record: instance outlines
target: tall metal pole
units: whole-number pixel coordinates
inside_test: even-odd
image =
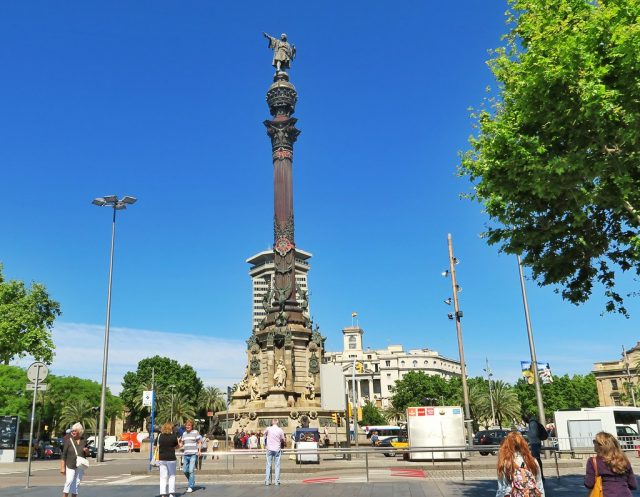
[[[623,355],[626,367],[627,379],[627,380],[631,393],[633,405],[635,407],[637,407],[636,398],[634,388],[630,371],[629,363],[626,350],[624,346],[624,344],[622,347]]]
[[[456,260],[454,256],[453,249],[452,235],[448,233],[448,243],[450,270],[452,285],[453,298],[457,336],[460,362],[461,366],[461,371],[463,395],[465,418],[465,422],[467,434],[467,441],[470,448],[473,444],[473,429],[470,411],[468,390],[466,374],[466,368],[462,336],[461,321],[461,313],[459,309],[458,292],[458,288],[455,270]]]
[[[538,370],[536,352],[531,324],[527,297],[521,259],[518,254],[517,258],[524,310],[529,343],[531,362],[532,366],[531,366],[534,377],[534,381],[536,396],[538,411],[538,418],[540,423],[544,426],[546,425],[546,420],[542,395]]]
[[[115,240],[116,212],[116,205],[113,206],[112,230],[109,272],[108,291],[106,317],[103,354],[102,378],[100,407],[99,416],[99,424],[97,461],[101,463],[104,459],[104,440],[105,418],[106,393],[107,383],[107,373],[109,342],[110,320],[112,289],[112,282]]]
[[[39,381],[41,365],[39,363],[37,366],[37,374],[35,382],[32,405],[31,418],[29,439],[28,454],[28,462],[27,475],[26,488],[30,487],[31,466],[32,454],[32,447],[34,420],[36,404],[36,398],[39,385]]]
[[[486,368],[485,370],[487,373],[489,389],[490,401],[492,416],[492,426],[495,426],[496,418],[495,413],[493,396],[492,392],[491,379],[492,375],[489,364],[488,358],[486,358]]]
[[[355,443],[356,449],[359,445],[358,438],[358,434],[357,411],[357,399],[355,377],[355,370],[356,360],[354,357],[352,368],[352,401],[353,399],[352,406],[352,419],[354,430],[354,437]]]

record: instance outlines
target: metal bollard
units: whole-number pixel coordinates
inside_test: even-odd
[[[462,452],[460,452],[460,458],[461,468],[462,476],[462,480],[465,481],[464,465],[463,460]]]
[[[366,482],[369,483],[369,469],[368,456],[368,452],[365,452],[365,460],[366,478]]]
[[[557,451],[554,450],[553,452],[554,454],[555,463],[557,478],[559,478],[560,477],[559,470],[557,454]]]

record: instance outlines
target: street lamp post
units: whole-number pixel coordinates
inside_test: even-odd
[[[97,461],[102,462],[104,458],[104,435],[106,392],[108,355],[110,322],[113,266],[114,254],[116,211],[126,209],[127,205],[131,205],[135,203],[137,199],[128,195],[120,199],[115,195],[95,198],[91,203],[100,207],[107,206],[113,209],[109,272],[106,317],[103,356],[102,378],[100,407],[99,418],[99,430],[97,442]]]
[[[171,390],[171,398],[170,417],[170,421],[173,427],[173,418],[174,398],[174,393],[175,385],[169,385],[169,387]]]
[[[520,256],[518,254],[517,258],[523,303],[530,351],[531,363],[531,368],[533,373],[538,412],[538,418],[540,423],[544,426],[546,425],[545,413],[537,364],[537,358],[532,329],[529,310],[522,265]]]
[[[486,358],[486,369],[483,370],[487,373],[490,401],[492,416],[492,426],[491,427],[495,426],[496,420],[493,396],[491,383],[491,379],[493,375],[490,368],[488,358]]]
[[[473,431],[470,410],[469,398],[466,374],[466,368],[462,336],[461,319],[463,315],[459,308],[458,294],[461,290],[456,280],[455,266],[459,261],[454,257],[452,237],[451,234],[448,234],[448,246],[450,267],[449,271],[451,276],[454,310],[453,319],[455,319],[456,328],[460,362],[461,368],[461,375],[463,395],[465,422],[467,434],[467,441],[470,448],[473,444]]]

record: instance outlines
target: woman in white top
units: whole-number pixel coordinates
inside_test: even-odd
[[[501,497],[527,495],[531,497],[544,497],[544,488],[540,469],[536,460],[532,455],[527,442],[519,432],[513,430],[504,439],[499,449],[497,466],[498,486],[496,497]]]

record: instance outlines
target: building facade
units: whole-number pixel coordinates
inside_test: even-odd
[[[409,371],[421,371],[428,375],[437,375],[446,379],[462,375],[459,362],[442,356],[436,351],[428,349],[413,349],[405,352],[402,345],[390,345],[386,349],[374,350],[363,347],[363,338],[364,330],[357,326],[343,328],[343,352],[325,352],[325,361],[342,364],[349,395],[353,399],[352,382],[355,360],[355,370],[356,398],[360,407],[370,400],[378,407],[385,408],[389,406],[393,388],[396,381],[402,379]]]
[[[264,299],[268,292],[273,289],[274,284],[273,279],[275,273],[274,254],[273,250],[269,249],[258,253],[247,259],[246,262],[251,265],[249,272],[252,282],[252,330],[256,329],[261,321],[265,318],[267,313],[264,308]],[[309,260],[313,254],[297,248],[295,250],[295,278],[300,292],[308,292],[308,272],[310,269]],[[302,303],[302,295],[299,294],[297,299],[299,303]]]
[[[634,373],[637,369],[640,362],[640,341],[634,347],[626,351],[626,359],[625,354],[621,354],[621,358],[617,360],[594,363],[594,367],[592,372],[595,376],[600,406],[615,406],[632,405],[629,385],[638,386],[638,381],[637,374]],[[640,403],[640,399],[636,400]]]

